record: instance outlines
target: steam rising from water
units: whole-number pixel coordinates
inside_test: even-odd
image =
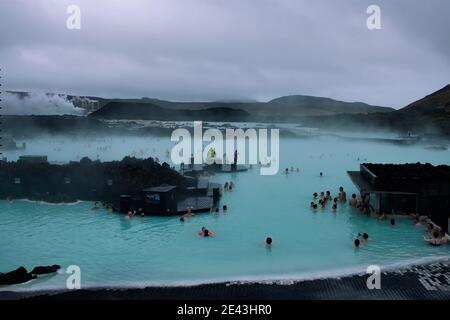
[[[1,114],[6,115],[83,115],[87,112],[81,108],[75,107],[72,102],[68,100],[66,95],[61,95],[41,93],[30,93],[21,95],[8,92],[5,92],[3,98]]]

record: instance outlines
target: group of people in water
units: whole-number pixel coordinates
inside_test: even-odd
[[[224,187],[224,191],[233,191],[234,187],[234,183],[231,181],[229,182],[225,182]]]
[[[195,216],[195,214],[193,211],[194,207],[188,207],[186,213],[181,216],[179,220],[183,223],[189,218]],[[214,236],[214,232],[213,232],[209,229],[203,226],[199,232],[197,233],[199,236],[206,237],[212,237]],[[231,191],[234,189],[234,185],[233,181],[228,182],[227,180],[224,185],[224,190],[227,191]],[[219,214],[220,212],[220,207],[216,207],[211,209],[211,213]],[[229,212],[228,211],[228,207],[226,204],[221,207],[223,213]]]
[[[297,167],[296,170],[294,167],[290,167],[290,169],[288,168],[285,169],[285,174],[294,173],[294,172],[298,173],[300,172],[300,168]]]
[[[423,237],[425,242],[433,246],[439,246],[450,243],[450,236],[447,234],[442,232],[442,228],[436,225],[430,220],[428,216],[417,214],[410,214],[410,216],[413,221],[415,226],[419,227],[426,223],[427,227],[426,228],[428,235]],[[336,212],[338,203],[346,203],[347,201],[346,193],[343,187],[339,187],[339,192],[337,197],[332,197],[331,192],[329,191],[317,193],[315,191],[312,196],[313,200],[310,204],[310,208],[315,211],[319,208],[325,209],[330,202],[332,204],[331,209],[332,212]],[[364,196],[359,201],[356,194],[352,194],[351,198],[348,201],[348,205],[357,209],[362,213],[367,214],[371,213],[368,197]],[[359,249],[362,243],[368,242],[369,236],[367,233],[359,233],[353,242],[353,246],[355,249]],[[383,212],[378,215],[379,220],[388,220],[391,227],[396,227],[396,222],[395,217],[389,216]]]
[[[428,235],[423,237],[425,242],[432,246],[440,246],[444,244],[450,244],[450,236],[441,230],[443,229],[436,225],[427,218],[429,217],[421,216],[418,214],[411,214],[410,216],[413,220],[416,227],[421,227],[423,222],[427,223],[426,231]]]
[[[356,239],[354,241],[354,248],[359,250],[361,243],[367,243],[369,239],[369,237],[368,233],[358,233],[358,235]]]
[[[345,192],[343,187],[339,187],[339,192],[337,197],[332,197],[330,191],[323,192],[323,191],[319,194],[316,192],[313,193],[313,200],[315,200],[310,203],[310,208],[314,210],[318,209],[320,207],[321,209],[325,209],[327,207],[328,203],[332,203],[331,208],[332,212],[336,212],[338,206],[338,202],[346,202],[346,192]],[[318,201],[318,203],[315,202]]]
[[[142,208],[137,209],[139,210],[131,210],[126,214],[125,219],[130,219],[134,217],[135,216],[141,216],[139,217],[143,218],[145,217],[145,213]]]

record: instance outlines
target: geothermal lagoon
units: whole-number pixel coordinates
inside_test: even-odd
[[[0,287],[0,290],[40,290],[65,288],[68,275],[64,272],[68,266],[76,265],[81,268],[81,287],[142,287],[152,285],[172,286],[229,281],[251,281],[300,280],[364,272],[369,265],[378,265],[387,268],[445,258],[450,255],[450,246],[432,247],[424,243],[425,227],[416,227],[410,219],[399,218],[395,227],[384,221],[365,215],[345,204],[339,204],[336,212],[331,211],[330,205],[325,209],[313,210],[309,208],[313,193],[330,190],[333,197],[337,195],[339,187],[344,187],[348,197],[357,192],[346,172],[350,170],[358,170],[361,162],[386,163],[425,162],[450,165],[450,151],[425,149],[424,145],[390,143],[374,140],[357,139],[354,133],[345,139],[336,135],[314,134],[298,138],[280,137],[280,171],[274,176],[261,176],[258,166],[253,166],[248,172],[215,174],[210,181],[222,183],[232,180],[236,188],[232,191],[224,191],[220,204],[229,206],[227,212],[199,214],[180,223],[179,217],[138,217],[128,220],[121,214],[102,209],[91,210],[93,203],[53,204],[32,202],[27,200],[0,201],[0,264],[3,270],[12,270],[24,265],[28,270],[37,265],[60,264],[62,268],[59,273],[19,285]],[[61,163],[88,157],[101,160],[119,160],[128,155],[141,158],[156,157],[170,164],[168,153],[174,144],[168,137],[78,137],[56,136],[22,140],[17,143],[26,142],[27,150],[5,151],[3,156],[15,161],[20,155],[47,155],[50,162]],[[359,232],[367,232],[370,238],[360,249],[355,251],[351,245]],[[203,225],[216,233],[214,238],[200,238],[197,233]],[[272,249],[265,248],[264,241],[269,236],[273,238]],[[284,168],[299,168],[300,172],[284,173]]]

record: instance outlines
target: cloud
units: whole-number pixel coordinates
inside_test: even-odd
[[[4,115],[83,115],[87,113],[84,109],[75,107],[72,102],[69,101],[65,95],[50,95],[43,93],[31,93],[26,95],[22,95],[5,92],[3,96],[1,113]]]
[[[13,90],[35,90],[110,97],[140,97],[144,96],[176,100],[202,100],[251,99],[268,100],[281,95],[302,94],[325,96],[348,101],[362,101],[378,105],[401,107],[447,84],[450,71],[450,51],[447,32],[450,28],[450,2],[443,0],[432,0],[425,2],[415,0],[377,1],[382,11],[382,30],[370,32],[366,27],[366,9],[373,2],[366,0],[318,1],[296,0],[213,0],[95,0],[60,1],[50,0],[1,0],[0,5],[0,58],[3,68],[4,87]],[[66,9],[69,4],[78,4],[81,9],[82,29],[74,31],[66,28]]]

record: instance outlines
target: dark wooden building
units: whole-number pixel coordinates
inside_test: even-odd
[[[144,210],[155,214],[166,215],[172,215],[178,213],[178,209],[177,205],[178,201],[177,192],[177,187],[169,185],[161,185],[161,186],[145,189],[141,191],[142,195],[143,203]]]
[[[371,210],[376,213],[397,214],[419,213],[423,215],[427,215],[431,217],[433,221],[447,231],[449,222],[450,212],[450,166],[443,165],[439,166],[434,166],[430,164],[377,164],[367,163],[360,165],[360,171],[349,171],[348,174],[358,189],[362,197],[366,197],[369,203]]]

